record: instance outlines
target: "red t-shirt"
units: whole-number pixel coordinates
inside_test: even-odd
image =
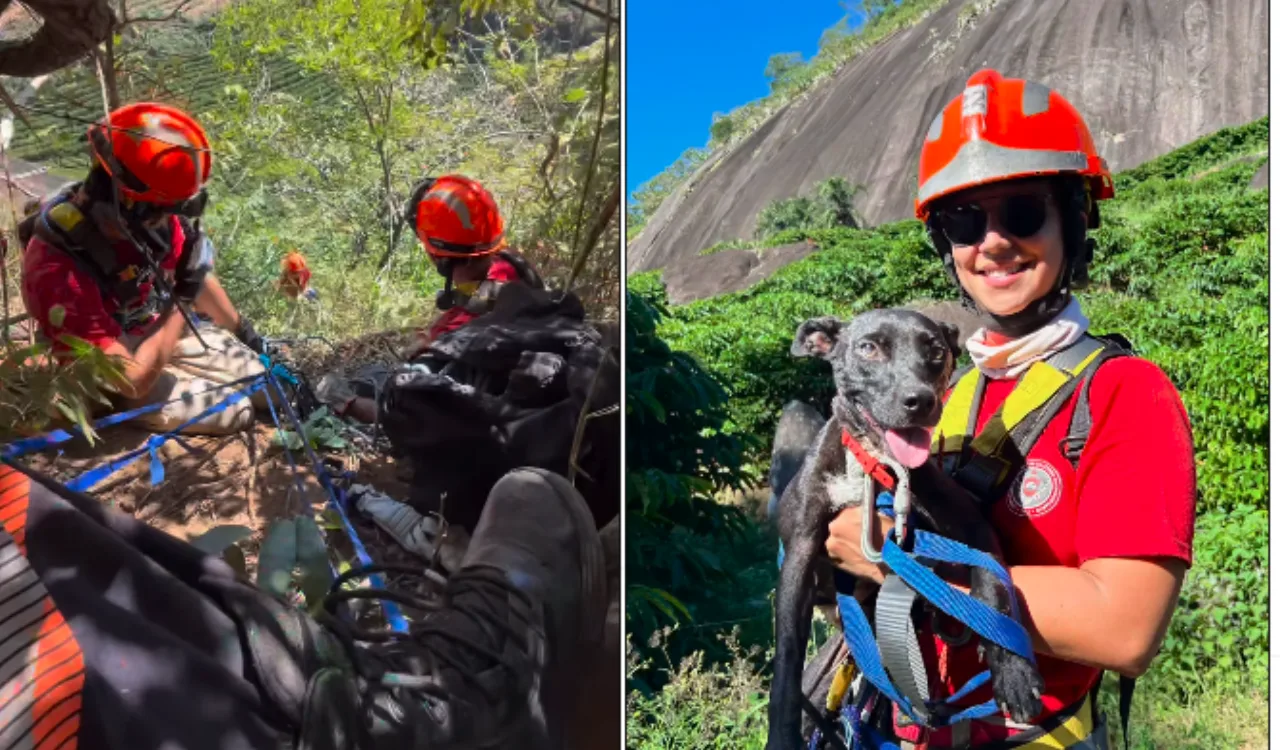
[[[1079,566],[1090,559],[1110,557],[1172,557],[1191,564],[1196,492],[1195,464],[1189,419],[1176,388],[1156,365],[1136,357],[1123,357],[1102,365],[1093,379],[1089,403],[1093,424],[1076,472],[1057,448],[1066,434],[1079,390],[1052,420],[1028,456],[1027,465],[1003,500],[992,507],[991,514],[1007,565]],[[1037,664],[1045,682],[1043,719],[1082,698],[1100,674],[1098,669],[1037,654]],[[948,648],[937,638],[935,644],[943,656],[940,670],[949,696],[987,667],[976,658],[976,637],[962,647]],[[1015,380],[988,381],[975,429],[980,430],[1017,385]],[[971,726],[973,744],[1000,739],[1016,732],[975,720]],[[991,690],[987,685],[960,702],[967,706],[990,700]],[[930,746],[947,746],[947,731],[934,731]]]
[[[61,334],[70,334],[84,339],[101,348],[125,334],[142,335],[146,323],[124,330],[112,316],[119,308],[121,302],[102,289],[94,275],[80,265],[67,253],[51,245],[38,236],[33,236],[24,251],[21,291],[27,310],[40,326],[42,334],[52,342]],[[159,264],[171,279],[182,254],[185,236],[177,217],[171,217],[172,250]],[[114,245],[123,269],[132,263],[144,268],[144,261],[137,249],[127,242]],[[140,285],[140,301],[145,302],[151,293],[152,283]],[[57,314],[50,314],[59,307],[63,310],[61,325],[55,325]]]
[[[458,305],[444,312],[429,329],[426,335],[426,342],[430,342],[442,335],[461,327],[477,316]],[[499,258],[491,264],[486,275],[486,280],[498,282],[510,282],[519,280],[519,274],[514,265],[507,261]]]

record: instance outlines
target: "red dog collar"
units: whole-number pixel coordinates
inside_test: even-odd
[[[870,455],[868,451],[846,430],[842,429],[842,443],[854,456],[864,471],[886,489],[892,491],[896,485],[896,480],[892,473],[879,461]]]

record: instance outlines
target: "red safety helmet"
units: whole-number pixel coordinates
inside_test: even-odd
[[[413,217],[415,232],[429,254],[434,258],[471,258],[493,254],[505,248],[504,223],[496,203],[491,195],[480,183],[460,175],[448,175],[420,184],[411,201],[411,213]]]
[[[979,185],[1020,178],[1073,174],[1083,177],[1090,198],[1095,201],[1114,197],[1113,180],[1104,159],[1098,154],[1088,128],[1077,110],[1057,92],[1036,82],[1004,77],[992,69],[982,69],[969,78],[963,93],[951,100],[934,119],[926,135],[920,159],[918,191],[915,203],[916,218],[927,220],[931,204],[942,198]]]
[[[210,178],[212,162],[209,140],[205,132],[191,115],[170,106],[147,101],[124,106],[110,113],[106,119],[89,127],[88,137],[95,159],[117,182],[124,196],[134,201],[159,205],[176,205],[199,195]]]

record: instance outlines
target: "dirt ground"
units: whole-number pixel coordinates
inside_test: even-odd
[[[257,551],[266,528],[274,520],[298,515],[308,505],[317,516],[328,506],[328,498],[305,454],[294,452],[295,472],[285,451],[272,443],[275,425],[258,423],[252,431],[225,437],[192,436],[166,442],[159,452],[164,469],[163,480],[157,485],[150,484],[151,462],[145,452],[87,492],[105,504],[180,538],[191,539],[217,526],[233,524],[252,528],[255,535],[242,543],[250,575],[254,573]],[[82,438],[25,459],[29,466],[64,482],[144,448],[150,433],[123,424],[101,431],[99,443],[91,448]],[[321,457],[333,467],[354,472],[356,482],[369,484],[397,499],[408,498],[408,477],[390,457],[372,454]],[[375,562],[408,562],[412,560],[386,534],[363,518],[351,519]],[[329,531],[329,540],[343,558],[355,564],[354,552],[342,531]]]
[[[188,436],[166,442],[158,452],[163,466],[163,481],[151,484],[151,460],[145,451],[87,492],[105,504],[182,539],[191,539],[219,525],[242,525],[255,530],[252,537],[241,542],[250,576],[255,575],[257,554],[267,527],[276,519],[297,516],[308,505],[317,516],[328,507],[328,498],[305,451],[293,451],[293,466],[286,451],[272,442],[276,429],[268,413],[263,413],[252,431],[224,437]],[[81,437],[21,460],[32,468],[65,483],[92,469],[123,459],[144,447],[151,433],[125,424],[103,429],[95,446]],[[391,363],[413,334],[412,329],[374,334],[332,346],[304,341],[288,354],[314,386],[326,371],[377,361]],[[376,451],[354,449],[346,454],[317,453],[333,469],[353,473],[353,483],[366,483],[396,499],[407,500],[412,468]],[[399,547],[392,538],[369,521],[352,513],[351,521],[374,563],[422,564],[413,556]],[[353,547],[342,530],[327,531],[334,559],[358,564]]]

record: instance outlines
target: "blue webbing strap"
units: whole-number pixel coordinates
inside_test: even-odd
[[[91,469],[65,484],[68,489],[86,492],[145,453],[150,456],[150,481],[153,486],[163,482],[165,473],[158,449],[168,440],[173,439],[189,452],[193,450],[177,435],[185,428],[225,409],[267,387],[266,400],[276,428],[282,429],[270,391],[275,391],[302,438],[304,446],[313,462],[318,479],[326,491],[331,505],[335,508],[360,563],[369,567],[373,562],[346,514],[345,495],[330,482],[329,475],[312,449],[302,424],[279,383],[279,378],[296,385],[298,381],[283,364],[273,362],[265,355],[260,355],[267,372],[217,385],[193,395],[199,395],[238,385],[247,385],[170,431],[150,436],[144,446],[106,464]],[[59,429],[46,434],[16,441],[0,448],[0,459],[12,459],[68,441],[83,433],[77,426],[70,431]],[[158,410],[171,403],[185,399],[181,397],[108,416],[93,423],[95,430],[115,425]],[[408,624],[395,602],[381,600],[391,629],[401,633],[408,632]],[[291,449],[284,447],[300,497],[300,503],[308,516],[314,517],[313,510],[305,500],[305,491]],[[371,584],[377,588],[385,588],[381,575],[370,575]]]
[[[261,376],[253,376],[256,381],[247,387],[237,391],[170,431],[150,437],[144,446],[104,465],[94,468],[65,484],[70,489],[83,492],[88,490],[145,453],[151,454],[152,460],[152,471],[151,476],[153,484],[158,483],[157,478],[163,479],[163,466],[157,471],[156,466],[159,462],[157,450],[159,446],[182,430],[193,424],[221,411],[263,389],[266,383]]]
[[[912,534],[913,550],[907,554],[896,542],[892,529],[887,536],[882,551],[885,564],[923,597],[988,640],[1035,663],[1029,635],[1019,623],[981,602],[956,590],[914,558],[920,558],[971,566],[978,565],[994,574],[1005,588],[1015,618],[1019,616],[1019,606],[1009,573],[989,555],[932,533],[921,531]],[[916,710],[893,684],[884,668],[872,631],[859,603],[849,594],[837,593],[837,602],[846,642],[860,670],[875,689],[888,697],[915,723],[923,724]],[[964,720],[1000,713],[994,698],[950,715],[933,714],[931,718],[949,725]],[[943,702],[936,702],[924,707],[932,712],[953,704],[988,682],[991,674],[988,670],[972,678],[958,691]],[[889,516],[892,506],[892,495],[882,492],[877,498],[877,510]],[[876,747],[880,740],[877,735],[871,746]],[[780,545],[779,564],[784,555]]]
[[[1005,589],[1014,617],[1019,617],[1018,602],[1009,573],[989,555],[954,541],[929,532],[918,531],[912,553],[907,555],[896,543],[891,532],[887,537],[884,546],[885,563],[911,587],[931,603],[987,640],[1034,663],[1034,656],[1029,635],[1018,622],[972,597],[959,592],[914,558],[920,558],[983,568],[996,575]]]
[[[69,430],[57,429],[43,435],[35,436],[11,442],[0,449],[0,459],[14,459],[65,442],[84,433],[79,427],[74,427]],[[151,404],[128,411],[112,414],[96,421],[91,425],[95,431],[127,421],[162,408],[167,405],[184,399],[179,397],[165,402]],[[193,395],[201,395],[237,385],[246,385],[261,376],[254,375],[226,383],[217,385]]]
[[[363,566],[371,566],[373,562],[346,514],[345,493],[333,486],[329,473],[313,450],[303,424],[288,401],[272,367],[267,370],[266,377],[280,399],[283,407],[299,433],[304,449],[312,461],[317,478],[328,494],[330,504],[334,507],[349,538],[358,559]],[[389,625],[393,631],[400,633],[408,633],[408,624],[396,603],[382,598],[381,603]],[[369,578],[372,586],[381,589],[386,589],[380,574],[371,574]],[[293,464],[292,451],[286,446],[285,450]],[[272,400],[269,392],[268,403]],[[312,510],[307,505],[307,513]],[[279,429],[279,420],[275,422]],[[273,419],[275,413],[272,407]]]

